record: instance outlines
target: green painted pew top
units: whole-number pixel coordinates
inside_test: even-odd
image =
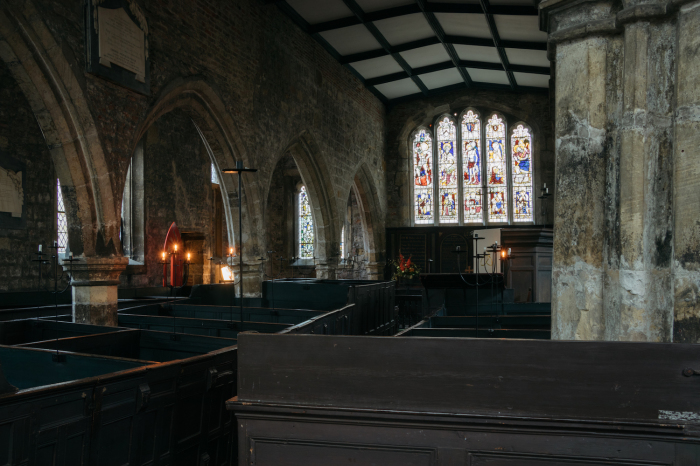
[[[118,372],[144,366],[150,364],[149,362],[80,354],[62,353],[64,360],[56,363],[53,359],[55,352],[45,350],[0,346],[0,368],[9,383],[20,389],[25,389],[66,382]]]
[[[422,337],[475,338],[477,335],[474,328],[429,328],[413,327],[395,335],[398,337],[406,337],[417,336]],[[551,339],[551,333],[549,330],[535,329],[489,329],[480,327],[478,333],[478,338],[497,338],[520,339]]]
[[[115,331],[115,327],[109,327],[68,322],[58,322],[43,320],[15,320],[13,321],[0,322],[0,344],[5,345],[16,345],[58,338],[111,332]]]
[[[534,316],[521,315],[506,315],[504,316],[479,316],[479,328],[526,329],[542,329],[549,330],[551,326],[551,316],[533,315]],[[447,317],[441,316],[431,317],[427,322],[420,327],[427,328],[474,328],[476,323],[476,316],[455,316]]]
[[[31,344],[31,347],[106,356],[131,359],[150,364],[154,362],[166,362],[204,354],[236,345],[238,340],[233,339],[145,330],[135,330],[129,329],[110,333],[67,338],[56,340],[50,340]]]
[[[229,338],[236,338],[237,333],[241,331],[256,331],[260,333],[277,333],[291,326],[293,324],[283,323],[259,322],[244,322],[242,326],[240,321],[234,321],[215,319],[206,319],[183,317],[176,317],[141,315],[119,314],[117,323],[121,327],[163,331],[181,333],[215,336]]]

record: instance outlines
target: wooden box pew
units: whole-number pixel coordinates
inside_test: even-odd
[[[66,322],[49,320],[33,320],[20,320],[0,322],[0,344],[9,346],[41,341],[51,339],[111,332],[118,330],[112,327]]]
[[[536,315],[532,316],[522,315],[483,316],[479,315],[479,328],[496,329],[542,329],[549,330],[551,327],[551,317],[544,315]],[[456,316],[448,317],[436,316],[429,319],[423,327],[436,328],[475,328],[476,324],[476,316]]]
[[[250,322],[263,322],[287,324],[298,324],[306,321],[314,317],[321,315],[327,311],[310,310],[300,309],[290,309],[278,308],[274,309],[250,307],[243,307],[243,321]],[[173,314],[178,317],[203,318],[209,319],[230,320],[232,315],[234,321],[241,320],[240,308],[236,307],[233,308],[225,306],[200,306],[181,304],[183,305],[164,306],[164,308],[171,316]]]
[[[547,340],[551,338],[551,333],[549,330],[533,329],[501,329],[479,328],[478,333],[472,328],[434,328],[416,327],[414,326],[399,333],[395,336],[402,337],[412,337],[465,338],[495,338],[518,339],[535,339],[539,340],[543,339]]]
[[[155,362],[163,362],[193,357],[236,345],[237,340],[196,335],[181,334],[144,330],[124,330],[116,332],[60,339],[27,344],[22,347],[50,349],[62,351],[108,356]]]
[[[241,330],[256,331],[260,333],[277,333],[291,326],[291,324],[260,322],[244,322],[242,327],[240,321],[235,321],[179,317],[172,317],[141,315],[119,314],[118,321],[120,327],[138,329],[190,334],[235,339]]]
[[[355,304],[349,304],[340,309],[329,312],[325,312],[302,323],[292,326],[280,332],[282,334],[307,334],[330,335],[352,335],[355,328],[354,323],[357,319]]]
[[[269,466],[338,464],[516,466],[615,465],[697,465],[700,458],[700,377],[692,375],[700,360],[700,345],[649,343],[419,338],[382,338],[337,336],[240,334],[238,350],[238,395],[226,404],[238,420],[239,465]]]
[[[54,351],[36,349],[0,347],[0,362],[10,381],[20,386],[21,390],[0,396],[0,459],[10,464],[41,466],[52,464],[74,465],[139,464],[207,464],[214,465],[233,464],[236,457],[235,430],[231,415],[223,409],[225,401],[236,394],[236,348],[226,348],[201,355],[164,363],[146,365],[141,361],[61,352],[62,361],[53,361]]]
[[[483,304],[479,306],[479,315],[485,315],[551,315],[551,303],[506,303],[504,304]],[[471,303],[465,305],[463,301],[458,305],[446,306],[446,316],[470,316],[476,314],[476,306]]]

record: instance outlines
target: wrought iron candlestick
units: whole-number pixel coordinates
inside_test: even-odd
[[[244,168],[242,161],[236,161],[236,169],[221,169],[222,173],[238,173],[238,189],[239,211],[239,252],[238,250],[240,275],[239,281],[240,283],[240,319],[241,317],[240,326],[240,330],[243,331],[243,245],[242,222],[242,173],[246,172],[250,172],[252,173],[257,172],[257,169],[249,168]],[[234,281],[234,293],[235,291],[235,279]]]

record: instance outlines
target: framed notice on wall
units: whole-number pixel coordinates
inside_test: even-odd
[[[85,8],[87,71],[145,95],[150,95],[150,63],[148,49],[148,26],[144,15],[135,0],[86,0]]]
[[[0,149],[0,229],[26,229],[26,222],[27,218],[26,211],[25,193],[26,189],[26,165],[22,162],[9,156]]]

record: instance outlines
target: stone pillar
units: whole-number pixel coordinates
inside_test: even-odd
[[[320,262],[315,266],[316,278],[319,279],[335,280],[337,277],[337,265],[334,263],[326,262],[328,263]]]
[[[250,260],[244,260],[243,265],[243,296],[247,298],[260,297],[261,293],[263,276],[262,273],[262,261],[258,259],[252,259]],[[234,276],[238,278],[239,272],[238,263],[234,267]],[[238,294],[240,295],[240,288]]]
[[[656,4],[629,5],[615,15],[619,24],[624,27],[624,69],[622,117],[621,121],[620,184],[619,209],[620,213],[619,300],[619,330],[609,339],[617,340],[670,342],[673,316],[672,293],[672,275],[673,201],[672,196],[673,168],[672,156],[673,138],[672,132],[675,71],[673,65],[675,54],[675,24],[667,20],[665,6]]]
[[[118,322],[117,314],[118,306],[117,288],[119,284],[119,276],[125,270],[129,260],[125,257],[85,257],[71,264],[63,263],[63,267],[66,272],[72,272],[72,279],[73,321],[77,323],[84,323],[108,326],[117,326]]]
[[[383,262],[369,262],[366,268],[369,280],[384,280],[384,269],[386,264]]]
[[[675,267],[674,285],[674,306],[673,341],[685,343],[700,343],[700,163],[700,79],[700,1],[696,0],[689,2],[673,2],[677,12],[677,72],[676,81],[673,159],[674,177],[673,189],[674,207],[674,226],[673,259]]]
[[[608,20],[613,4],[605,1],[584,3],[567,0],[546,0],[540,4],[543,19],[549,33],[549,55],[555,62],[555,179],[554,240],[552,282],[552,339],[603,340],[605,331],[604,287],[607,271],[606,254],[606,196],[610,188],[609,165],[615,159],[614,126],[619,80],[619,65],[612,60],[620,55],[621,43],[615,21]]]

